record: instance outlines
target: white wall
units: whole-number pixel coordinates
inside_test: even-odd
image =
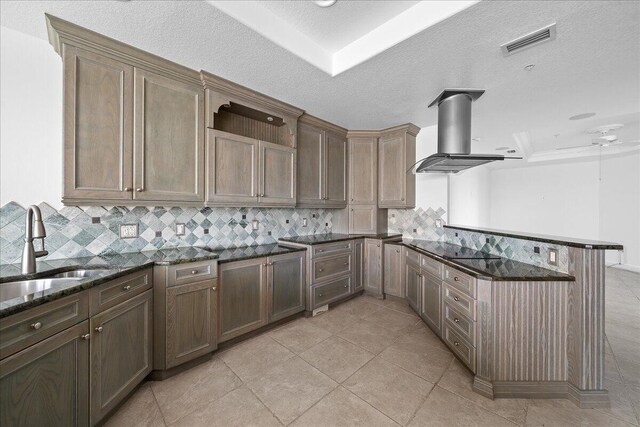
[[[454,175],[449,175],[449,223],[456,224],[474,226],[487,226],[490,222],[490,210],[489,208],[491,200],[490,171],[487,166],[479,166],[459,173]]]
[[[418,174],[416,177],[416,208],[421,208],[426,209],[430,207],[434,209],[441,207],[448,211],[443,217],[444,221],[449,223],[447,184],[447,176],[442,174]],[[416,161],[420,160],[436,152],[437,150],[437,126],[422,128],[416,139]]]
[[[4,27],[0,27],[0,166],[0,207],[10,201],[16,201],[24,206],[45,201],[57,208],[61,207],[62,179],[62,64],[61,59],[47,42]]]

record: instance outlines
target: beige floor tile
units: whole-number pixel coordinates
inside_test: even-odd
[[[337,336],[333,336],[300,354],[303,359],[331,378],[335,381],[341,383],[374,357],[373,354]]]
[[[615,338],[619,338],[624,339],[635,342],[640,347],[640,322],[636,323],[632,322],[624,324],[625,323],[620,323],[607,319],[605,325],[605,329],[606,335]]]
[[[378,411],[352,393],[342,387],[338,387],[300,417],[294,421],[293,426],[311,426],[324,427],[328,426],[337,427],[366,426],[397,426],[397,424],[382,413]]]
[[[290,326],[284,327],[269,333],[272,338],[295,353],[298,354],[304,351],[318,343],[323,341],[333,334],[324,329],[316,326],[305,318],[291,324]]]
[[[385,308],[400,312],[404,314],[408,314],[415,315],[415,313],[411,307],[404,301],[389,300],[385,300],[385,301],[389,301],[384,305]]]
[[[324,329],[332,334],[336,334],[345,329],[361,321],[360,318],[347,312],[342,310],[331,309],[326,312],[307,319],[309,323],[317,327]]]
[[[624,339],[611,336],[607,336],[609,342],[611,346],[612,351],[615,356],[616,360],[624,359],[630,362],[636,363],[640,363],[640,343]]]
[[[529,404],[525,426],[532,426],[558,427],[577,426],[609,427],[622,426],[627,426],[628,424],[612,416],[603,413],[594,409],[581,409],[571,402],[567,400],[554,400],[532,399]]]
[[[241,385],[241,381],[224,363],[219,357],[214,357],[212,360],[182,373],[162,381],[149,383],[166,422],[171,423],[222,396]]]
[[[105,427],[146,427],[165,426],[162,414],[148,382],[141,386],[117,412],[106,422]]]
[[[397,338],[397,333],[370,321],[363,320],[338,333],[337,335],[361,347],[374,354],[378,354],[393,343]]]
[[[400,335],[397,341],[400,342],[423,342],[441,350],[448,352],[451,352],[448,348],[442,341],[427,325],[420,321],[419,323],[404,333]]]
[[[294,356],[292,352],[271,338],[267,335],[262,335],[235,346],[221,353],[219,357],[245,382],[258,376],[271,367],[287,360]]]
[[[246,384],[256,395],[278,418],[285,425],[290,423],[335,388],[338,384],[297,356],[269,370],[261,377]]]
[[[357,317],[361,318],[365,318],[378,312],[382,311],[383,306],[372,301],[372,297],[358,297],[336,307],[335,306],[335,310],[343,311]]]
[[[438,386],[463,397],[482,407],[507,419],[521,425],[525,421],[528,399],[513,399],[501,398],[492,400],[484,397],[473,391],[472,387],[473,381],[473,374],[469,371],[456,359],[451,364],[438,383]]]
[[[618,368],[617,364],[612,353],[605,353],[605,380],[610,381],[621,383],[624,382]]]
[[[606,408],[598,408],[597,410],[601,412],[615,416],[617,418],[629,423],[633,424],[637,423],[636,415],[632,406],[629,393],[627,387],[623,384],[610,381],[605,381],[605,388],[609,391],[610,407]]]
[[[170,426],[195,427],[214,426],[227,427],[258,426],[262,427],[279,426],[283,425],[278,420],[256,397],[247,387],[243,386],[229,393],[215,401],[179,420]]]
[[[369,321],[384,327],[397,333],[408,331],[412,327],[422,320],[417,315],[413,314],[405,314],[385,308],[386,309],[381,310],[366,317],[365,320]]]
[[[420,340],[410,342],[396,342],[382,352],[379,356],[384,359],[435,384],[441,377],[452,361],[453,355],[449,352],[442,351]]]
[[[343,386],[398,423],[405,425],[432,389],[434,385],[378,357],[371,361],[343,383]]]
[[[638,425],[640,425],[640,387],[635,387],[626,385],[627,391],[627,395],[630,401],[635,413],[637,420]]]
[[[619,370],[624,382],[629,385],[636,387],[640,387],[640,363],[634,363],[621,358],[617,358],[617,354],[615,355]]]
[[[411,426],[490,426],[494,427],[503,426],[513,426],[514,424],[501,417],[478,406],[467,400],[440,387],[436,386],[425,401],[421,406],[414,417],[409,424]]]

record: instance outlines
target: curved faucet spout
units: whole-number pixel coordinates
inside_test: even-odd
[[[24,246],[22,258],[22,274],[32,274],[36,272],[36,258],[47,255],[48,253],[44,248],[44,239],[46,236],[46,232],[44,224],[42,220],[42,215],[39,207],[35,205],[32,205],[27,208],[26,215]],[[33,245],[33,238],[39,238],[42,242],[42,250],[36,252]],[[34,221],[35,223],[35,232],[34,229]]]

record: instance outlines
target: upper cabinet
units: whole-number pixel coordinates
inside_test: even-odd
[[[381,131],[378,146],[378,162],[379,166],[378,183],[378,206],[382,208],[415,208],[415,175],[410,171],[416,160],[416,137],[420,129],[411,123]]]
[[[378,167],[377,163],[378,153],[377,137],[351,137],[351,132],[349,135],[349,204],[356,204],[373,205],[377,204],[377,171]]]
[[[342,208],[347,206],[347,146],[346,130],[308,115],[303,115],[300,119],[298,125],[298,180],[297,205],[302,207],[335,208]]]

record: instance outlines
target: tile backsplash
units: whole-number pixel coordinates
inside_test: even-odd
[[[57,259],[141,251],[177,247],[200,246],[219,248],[275,243],[282,237],[331,232],[333,215],[330,210],[316,209],[210,208],[152,207],[63,207],[59,211],[42,202],[40,206],[47,233],[44,247],[50,252],[46,259]],[[20,263],[25,229],[25,208],[13,201],[0,208],[0,264]],[[134,238],[120,238],[120,228],[121,224],[138,224],[138,236]],[[185,235],[175,235],[176,223],[185,224]],[[256,219],[259,223],[257,231],[253,230],[252,223]],[[307,226],[303,228],[303,218],[307,218]],[[35,241],[37,251],[40,241]]]
[[[439,241],[444,241],[446,237],[445,229],[436,226],[436,220],[441,220],[446,212],[443,208],[440,207],[435,209],[431,208],[424,209],[420,207],[415,209],[389,209],[388,214],[388,233],[401,233],[406,237],[417,239]]]

